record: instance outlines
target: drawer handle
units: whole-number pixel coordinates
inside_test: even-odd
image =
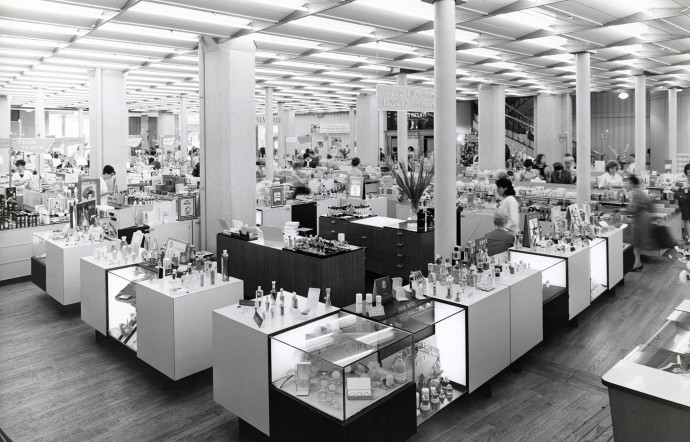
[[[399,247],[401,247],[405,244],[398,242],[400,243],[396,243],[396,245]]]
[[[405,256],[402,254],[397,254],[396,256],[399,258],[403,258]]]
[[[368,239],[367,238],[367,236],[365,235],[363,235],[360,237],[364,240]]]
[[[401,269],[405,266],[401,264],[398,264],[395,266],[399,269]]]
[[[395,233],[399,236],[402,236],[403,234],[404,233],[399,231]]]
[[[330,233],[334,234],[337,232],[335,230],[331,230]]]

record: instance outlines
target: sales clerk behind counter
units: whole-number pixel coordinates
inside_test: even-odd
[[[17,189],[24,189],[28,188],[32,180],[33,172],[26,172],[26,163],[24,159],[20,159],[15,162],[16,170],[11,176],[11,185]]]
[[[117,183],[115,179],[116,173],[112,165],[107,165],[103,167],[102,176],[100,182],[100,194],[101,198],[100,203],[102,205],[107,205],[107,201],[108,195],[115,194],[117,193]]]

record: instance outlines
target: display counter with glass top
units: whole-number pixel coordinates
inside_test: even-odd
[[[623,242],[624,231],[627,225],[616,227],[611,226],[604,229],[598,236],[602,238],[606,239],[607,267],[607,278],[608,276],[607,286],[609,290],[613,290],[618,285],[622,283],[624,278],[624,260],[623,256],[624,248],[624,240]],[[592,266],[599,265],[600,264],[592,262]]]
[[[415,375],[413,337],[411,333],[344,312],[335,312],[329,315],[271,337],[271,385],[270,389],[271,427],[271,438],[279,440],[363,440],[403,440],[416,433],[415,412],[411,405],[415,400]]]
[[[662,441],[687,439],[690,429],[690,300],[685,300],[669,315],[664,323],[645,344],[639,345],[605,374],[602,378],[602,383],[608,387],[614,438],[618,440]]]
[[[419,398],[413,405],[416,409],[418,425],[424,422],[452,402],[467,392],[467,366],[466,353],[458,346],[458,342],[463,341],[466,331],[466,313],[464,308],[430,299],[414,299],[407,301],[392,300],[384,305],[384,316],[369,316],[371,320],[412,333],[414,338],[415,360],[416,392]],[[345,307],[346,311],[367,317],[361,306],[355,304]]]
[[[218,309],[213,312],[213,395],[216,402],[238,416],[241,433],[248,424],[270,437],[269,389],[270,381],[270,336],[339,310],[335,308],[327,312],[324,303],[318,303],[315,309],[307,311],[307,298],[286,292],[285,306],[282,315],[279,311],[267,315],[260,325],[254,320],[254,306],[232,305]],[[293,301],[298,306],[292,309]]]
[[[136,264],[122,268],[108,271],[106,279],[107,290],[106,297],[106,303],[105,328],[109,336],[136,352],[138,345],[138,326],[137,303],[139,299],[138,294],[139,288],[137,283],[155,277],[154,273]]]

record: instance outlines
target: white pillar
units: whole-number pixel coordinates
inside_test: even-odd
[[[296,137],[295,116],[295,110],[290,110],[285,112],[285,119],[282,125],[284,129],[284,133],[286,138],[288,137],[292,138]],[[286,155],[293,156],[294,152],[298,145],[297,141],[288,143],[286,141]]]
[[[266,179],[272,182],[273,180],[275,167],[274,162],[273,121],[273,99],[272,95],[273,89],[270,87],[265,87],[265,146],[266,154],[265,158],[266,166]]]
[[[173,113],[169,112],[158,112],[158,133],[159,137],[164,136],[175,136],[174,117]]]
[[[434,90],[435,117],[434,126],[434,143],[435,147],[434,164],[435,173],[434,182],[435,232],[435,253],[445,257],[450,257],[454,246],[457,242],[456,237],[456,137],[455,133],[456,115],[456,77],[455,0],[435,0],[434,5],[434,81],[435,85]]]
[[[561,108],[560,114],[562,131],[566,134],[565,149],[565,154],[572,154],[573,125],[572,99],[570,94],[563,94],[560,104]]]
[[[379,118],[376,97],[370,94],[359,94],[357,98],[356,124],[357,128],[356,133],[357,151],[354,155],[354,142],[351,148],[351,157],[356,156],[360,158],[362,164],[367,165],[374,165],[378,163],[379,123]]]
[[[61,137],[67,137],[67,116],[68,115],[65,114],[61,115]]]
[[[34,113],[35,123],[35,137],[42,138],[46,136],[46,130],[44,102],[44,90],[41,88],[37,88],[35,91],[35,109]]]
[[[678,135],[677,137],[678,120],[677,89],[673,88],[668,90],[669,117],[668,130],[668,155],[672,165],[671,170],[672,173],[677,173],[677,157]]]
[[[590,202],[591,198],[591,115],[590,92],[590,53],[584,52],[575,54],[576,62],[576,126],[577,158],[577,203]]]
[[[479,89],[479,97],[478,101],[479,111],[479,169],[486,169],[490,170],[505,169],[505,87],[501,85],[482,84]]]
[[[148,151],[150,146],[149,127],[149,119],[148,115],[141,115],[141,132],[142,142],[141,146],[143,151]]]
[[[10,100],[10,96],[6,95],[0,95],[0,138],[9,138],[11,131],[11,121]],[[19,133],[14,136],[21,136]]]
[[[646,76],[643,74],[635,76],[635,173],[641,176],[646,169],[647,148],[646,145]]]
[[[397,136],[398,156],[399,160],[405,164],[408,164],[408,155],[407,151],[408,143],[407,141],[408,137],[408,115],[407,111],[397,111]],[[397,86],[407,86],[407,74],[397,74]]]
[[[379,111],[377,108],[377,103],[375,103],[378,120],[377,135],[377,142],[373,149],[375,156],[373,164],[375,165],[379,163],[380,157],[379,152],[380,146],[385,146],[386,142],[387,118],[385,111]]]
[[[284,109],[284,103],[278,101],[277,110],[277,115],[280,122],[278,126],[278,155],[277,162],[279,168],[285,164],[285,150],[286,146],[285,137],[285,125],[286,121]],[[322,153],[323,158],[325,161],[325,153]]]
[[[104,165],[112,165],[116,172],[117,185],[119,190],[126,190],[127,186],[126,166],[129,156],[129,150],[126,145],[128,134],[128,112],[125,91],[125,79],[122,71],[104,70],[98,68],[88,71],[89,83],[90,165],[90,175],[94,178],[100,178]]]
[[[349,109],[348,121],[349,123],[349,143],[348,143],[352,153],[351,157],[354,156],[355,148],[355,143],[357,139],[357,124],[355,111],[355,107],[351,106]]]
[[[78,108],[78,135],[79,137],[83,137],[85,136],[84,125],[84,109],[82,108]]]
[[[180,143],[181,149],[183,156],[187,156],[189,147],[188,146],[188,98],[186,94],[182,94],[180,98],[180,113],[179,117],[180,125]]]
[[[572,120],[572,110],[567,106],[572,103],[568,94],[560,94],[556,95],[546,94],[539,94],[535,99],[534,126],[535,124],[535,153],[540,154],[545,154],[547,157],[547,162],[551,165],[555,162],[561,162],[566,152],[570,151],[567,139],[562,141],[559,140],[559,134],[568,134],[571,130],[572,123],[568,124],[568,119]]]
[[[199,43],[199,74],[201,154],[200,158],[201,190],[201,250],[215,251],[218,228],[218,219],[239,220],[250,226],[255,226],[255,158],[256,146],[254,101],[255,81],[255,45],[251,39],[243,37],[216,44],[213,38],[201,36]]]

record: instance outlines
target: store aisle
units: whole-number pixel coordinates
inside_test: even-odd
[[[237,419],[229,412],[213,402],[211,369],[174,384],[118,343],[96,344],[93,330],[81,321],[79,307],[63,308],[28,281],[0,286],[0,426],[14,442],[41,440],[238,440]],[[493,397],[488,398],[476,393],[424,424],[412,441],[498,440],[503,441],[585,440],[602,441],[613,439],[607,391],[600,381],[601,376],[636,345],[648,338],[682,299],[690,298],[687,287],[680,285],[677,277],[682,265],[665,257],[646,260],[642,273],[628,273],[624,287],[619,287],[615,297],[603,296],[581,315],[578,328],[565,329],[527,354],[520,374],[507,369],[493,380]]]

